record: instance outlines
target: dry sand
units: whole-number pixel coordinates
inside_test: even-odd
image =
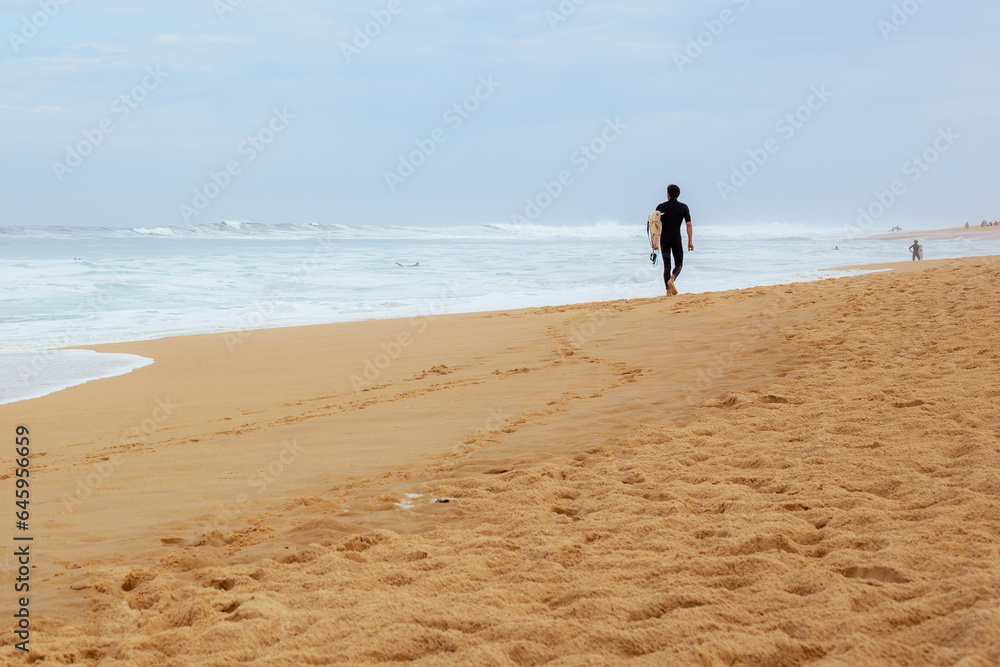
[[[153,367],[0,409],[0,428],[29,424],[33,433],[32,660],[38,665],[302,665],[414,662],[423,665],[1000,665],[1000,303],[996,288],[1000,258],[923,264],[926,271],[872,274],[805,284],[627,302],[171,339],[100,347],[154,357]],[[366,359],[384,366],[368,390],[356,391],[350,377],[364,374]],[[8,645],[0,650],[3,664],[25,664],[26,658]],[[11,586],[3,587],[2,609],[13,607]],[[11,572],[11,547],[4,545],[5,570]]]

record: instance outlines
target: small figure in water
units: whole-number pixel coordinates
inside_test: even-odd
[[[412,268],[419,267],[419,261],[414,264],[407,267],[406,267],[398,262],[395,262],[394,264],[401,267],[408,268]]]
[[[912,260],[910,261],[915,261],[921,259],[919,255],[920,251],[920,246],[918,240],[915,240],[912,246],[911,245],[908,249],[912,251]]]

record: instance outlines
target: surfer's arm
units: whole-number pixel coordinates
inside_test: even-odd
[[[686,229],[688,240],[688,251],[694,251],[693,238],[693,225],[690,220],[686,222]]]

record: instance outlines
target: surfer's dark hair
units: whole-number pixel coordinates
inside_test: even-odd
[[[672,184],[668,186],[667,191],[668,197],[675,199],[679,197],[680,193],[680,189],[676,184]]]

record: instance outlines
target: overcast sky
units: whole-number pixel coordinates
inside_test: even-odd
[[[744,225],[779,222],[839,227],[857,223],[860,207],[872,214],[873,231],[897,224],[912,228],[1000,218],[997,158],[1000,147],[1000,4],[993,0],[708,0],[555,0],[488,2],[441,0],[88,0],[0,0],[0,225],[164,226],[246,220],[263,223],[334,223],[354,225],[510,223],[585,225],[609,220],[642,224],[672,181],[680,185],[697,223]]]

